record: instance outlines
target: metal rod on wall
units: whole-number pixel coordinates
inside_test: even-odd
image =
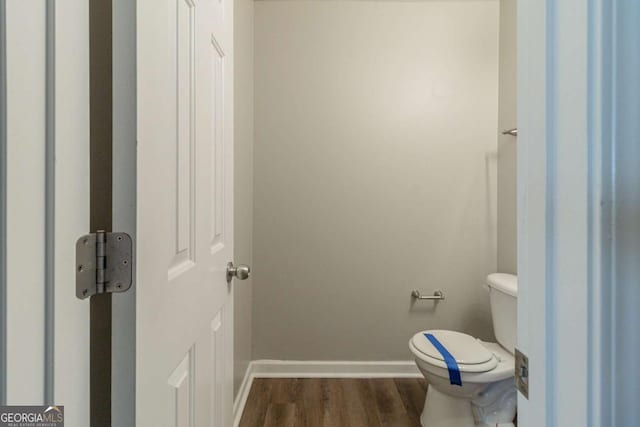
[[[411,294],[412,297],[417,300],[444,300],[445,298],[443,292],[439,290],[434,291],[432,295],[422,295],[420,291],[416,290],[413,290]]]

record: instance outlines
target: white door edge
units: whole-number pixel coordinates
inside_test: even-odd
[[[630,29],[616,29],[616,16],[639,16],[639,6],[596,0],[588,2],[551,0],[544,2],[520,0],[518,4],[518,238],[519,266],[518,348],[529,357],[529,400],[519,395],[518,417],[520,426],[623,425],[615,422],[616,392],[611,367],[616,355],[615,337],[624,334],[624,324],[615,324],[615,254],[621,251],[614,239],[617,204],[613,184],[623,173],[616,165],[615,147],[637,141],[616,139],[615,112],[617,108],[614,72],[618,67],[638,72],[637,58],[619,56],[615,49],[616,36],[633,41]],[[625,82],[625,86],[637,88],[637,83]]]

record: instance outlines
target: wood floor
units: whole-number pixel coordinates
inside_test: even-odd
[[[424,379],[279,379],[254,379],[239,427],[420,427],[419,417],[422,411],[427,387]]]

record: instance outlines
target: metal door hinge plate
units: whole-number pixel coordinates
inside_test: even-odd
[[[133,266],[132,251],[132,239],[127,233],[114,233],[99,231],[98,232],[86,235],[79,238],[76,244],[76,296],[80,299],[85,299],[96,294],[118,292],[125,292],[131,287]]]
[[[528,399],[528,392],[529,370],[529,366],[528,357],[516,348],[515,351],[515,375],[516,387],[524,397]]]

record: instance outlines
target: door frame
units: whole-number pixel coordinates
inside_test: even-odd
[[[0,0],[0,377],[6,378],[7,366],[7,355],[5,350],[7,342],[7,250],[7,214],[7,99],[7,80],[6,51],[7,47],[6,30],[6,0]],[[0,383],[0,405],[6,404],[7,383],[3,379]]]
[[[67,405],[67,422],[87,424],[89,420],[89,344],[88,305],[75,297],[74,239],[88,231],[89,163],[89,84],[86,9],[76,0],[36,2],[28,5],[1,0],[0,5],[0,321],[0,404]],[[29,198],[36,203],[23,205],[17,201]],[[14,175],[15,171],[23,171],[24,175]]]
[[[123,0],[110,0],[112,7],[113,106],[113,171],[112,180],[113,224],[114,230],[127,233],[137,242],[136,218],[137,182],[137,127],[136,74],[137,51],[136,43],[137,1]],[[111,319],[112,329],[111,418],[113,426],[128,427],[135,427],[136,386],[136,277],[135,262],[131,288],[127,292],[112,295],[112,306]],[[132,248],[135,260],[136,243]]]
[[[633,382],[625,384],[616,364],[624,356],[615,337],[628,335],[634,321],[640,321],[640,316],[630,310],[621,310],[620,298],[639,300],[638,286],[624,286],[640,276],[640,263],[634,260],[640,247],[640,233],[628,233],[640,229],[632,201],[637,201],[639,191],[624,183],[640,180],[632,162],[623,162],[633,151],[640,128],[628,111],[639,112],[631,94],[640,92],[640,87],[633,78],[640,70],[640,54],[625,46],[624,40],[638,40],[640,30],[630,25],[621,25],[626,17],[639,18],[640,6],[604,0],[518,0],[518,271],[519,275],[518,348],[529,357],[529,400],[519,394],[519,426],[618,425],[626,415],[639,412],[632,403],[622,400],[624,387],[633,387]],[[628,346],[640,347],[637,340]]]

